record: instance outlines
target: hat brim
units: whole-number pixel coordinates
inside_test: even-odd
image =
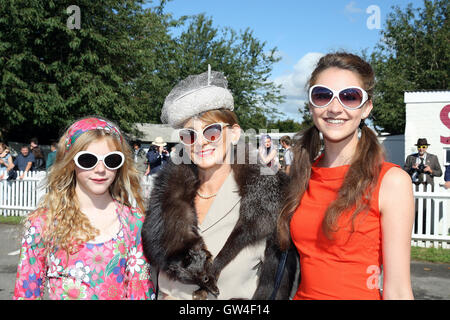
[[[165,143],[154,143],[153,141],[152,145],[161,146],[165,146],[168,144],[164,142]]]

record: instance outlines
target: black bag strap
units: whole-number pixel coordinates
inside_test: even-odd
[[[278,265],[276,276],[275,284],[274,289],[269,299],[270,300],[275,300],[276,296],[277,293],[280,286],[284,270],[287,258],[288,252],[287,250],[282,253],[280,261]]]

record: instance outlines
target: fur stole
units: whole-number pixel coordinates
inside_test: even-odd
[[[232,167],[241,198],[239,219],[223,247],[213,260],[198,230],[197,216],[194,204],[194,199],[200,183],[196,166],[191,164],[176,164],[169,162],[158,174],[155,180],[150,198],[142,233],[144,252],[150,263],[158,269],[165,271],[170,278],[181,282],[200,285],[200,289],[193,293],[193,299],[206,299],[207,291],[217,296],[219,292],[216,283],[222,269],[244,248],[266,239],[265,258],[258,271],[259,275],[258,286],[253,299],[268,299],[274,287],[275,276],[281,254],[277,244],[276,229],[277,218],[283,202],[285,189],[288,183],[288,177],[281,171],[274,175],[260,175],[260,165],[234,164]],[[297,258],[295,249],[289,254],[281,285],[276,298],[287,299],[295,276]]]

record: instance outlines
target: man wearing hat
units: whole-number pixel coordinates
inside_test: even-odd
[[[155,174],[168,162],[169,158],[169,152],[164,148],[167,144],[162,137],[156,137],[152,143],[152,147],[150,149],[147,154],[148,164],[146,175],[151,174]]]
[[[433,154],[428,153],[427,149],[430,144],[427,143],[427,139],[423,138],[419,138],[416,144],[418,151],[419,152],[409,155],[405,161],[404,170],[408,172],[411,176],[413,183],[417,185],[422,184],[428,185],[429,183],[432,187],[432,191],[434,188],[434,183],[433,178],[442,176],[442,170],[437,156]]]

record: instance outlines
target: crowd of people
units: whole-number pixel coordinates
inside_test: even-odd
[[[426,139],[418,139],[418,155],[407,159],[404,170],[397,165],[385,161],[384,153],[374,132],[364,124],[371,111],[375,76],[370,65],[360,57],[349,53],[338,52],[325,55],[320,59],[309,80],[309,106],[314,125],[292,138],[284,136],[279,140],[284,150],[282,162],[278,156],[278,149],[269,135],[262,135],[257,155],[258,161],[250,161],[249,149],[239,147],[246,144],[234,107],[234,100],[223,73],[212,70],[188,77],[177,84],[166,97],[160,119],[177,130],[182,149],[169,153],[162,138],[156,138],[148,152],[143,151],[139,140],[128,146],[118,125],[102,117],[88,117],[77,120],[63,134],[47,159],[51,166],[47,181],[48,192],[26,222],[13,299],[38,299],[43,297],[46,284],[51,299],[413,299],[410,272],[410,245],[414,214],[414,202],[411,184],[413,172],[421,170],[417,178],[420,183],[442,174],[432,155],[423,152],[428,145]],[[26,147],[14,163],[29,171],[36,163],[36,152],[30,153]],[[154,174],[156,178],[149,199],[143,199],[140,189],[139,177]],[[5,146],[0,144],[0,164],[10,171],[13,164]],[[30,146],[32,151],[38,148],[37,141]]]
[[[11,148],[4,143],[0,141],[0,180],[5,179],[11,180],[24,178],[27,172],[36,171],[49,171],[55,161],[58,144],[55,140],[50,143],[50,151],[45,159],[44,153],[39,146],[37,138],[32,138],[29,145],[25,144],[21,146],[20,151],[16,156],[11,155]],[[142,176],[146,176],[157,173],[169,161],[169,153],[165,147],[167,144],[162,137],[156,137],[149,148],[148,152],[141,148],[140,140],[132,143],[134,151],[134,159],[136,167]],[[16,171],[21,172],[19,177]]]
[[[19,179],[23,179],[26,173],[30,171],[34,171],[45,170],[45,161],[44,156],[38,144],[37,138],[32,138],[30,144],[31,145],[21,145],[20,153],[14,158],[9,147],[4,142],[0,143],[0,179],[13,180],[17,178],[17,171],[22,171]]]
[[[157,173],[169,162],[170,154],[166,148],[167,144],[162,137],[156,137],[152,143],[147,153],[141,146],[141,141],[134,141],[132,145],[134,153],[134,159],[136,167],[140,174],[144,176],[153,175]]]

